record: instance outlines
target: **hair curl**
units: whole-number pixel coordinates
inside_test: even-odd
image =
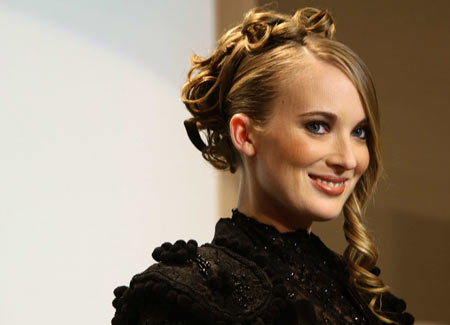
[[[370,157],[368,169],[361,177],[343,209],[345,220],[343,229],[348,245],[344,253],[344,258],[348,266],[351,282],[359,291],[374,295],[369,304],[370,309],[379,319],[390,323],[394,323],[380,313],[375,307],[388,288],[378,276],[370,272],[375,266],[378,256],[377,250],[362,221],[362,208],[374,190],[382,169],[379,133],[380,128],[377,98],[370,72],[362,60],[348,47],[334,39],[335,27],[333,19],[328,11],[304,7],[291,16],[257,8],[248,12],[243,22],[227,31],[219,40],[216,48],[208,58],[202,58],[194,54],[191,58],[192,67],[188,73],[187,81],[182,87],[181,98],[193,117],[185,122],[190,139],[202,153],[203,157],[218,169],[228,169],[233,173],[241,163],[240,156],[231,141],[229,131],[229,120],[235,113],[244,113],[256,123],[263,126],[272,113],[267,105],[277,96],[277,83],[295,67],[298,67],[306,50],[315,57],[338,67],[351,79],[359,93],[369,123],[370,133],[367,141]],[[199,131],[203,131],[206,136],[206,145],[200,138]]]

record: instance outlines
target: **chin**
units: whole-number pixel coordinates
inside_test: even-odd
[[[313,222],[324,222],[334,220],[338,218],[340,214],[336,214],[338,215],[320,215],[316,216],[313,218]]]
[[[337,218],[338,218],[342,211],[342,207],[338,209],[320,209],[313,211],[311,211],[312,221],[316,221],[320,222],[333,220]]]

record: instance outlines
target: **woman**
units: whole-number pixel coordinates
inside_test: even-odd
[[[220,219],[212,243],[197,247],[195,240],[166,243],[154,250],[153,256],[158,262],[133,278],[129,287],[116,288],[113,304],[117,310],[111,324],[373,324],[388,323],[413,324],[414,318],[405,311],[405,303],[388,292],[376,269],[377,252],[361,221],[363,206],[372,192],[381,170],[377,100],[369,71],[359,57],[345,45],[334,40],[335,27],[329,12],[305,7],[291,17],[274,12],[255,9],[249,12],[242,23],[223,35],[211,56],[205,59],[193,55],[192,67],[182,91],[182,100],[194,117],[184,123],[191,141],[214,167],[235,172],[237,168],[242,168],[238,203],[231,219]],[[327,248],[311,231],[312,222],[335,219],[342,211],[345,217],[344,233],[349,245],[342,257]],[[199,131],[206,132],[207,144],[202,141]]]

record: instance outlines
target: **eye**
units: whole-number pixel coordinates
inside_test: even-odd
[[[366,140],[369,132],[369,128],[366,126],[361,126],[356,128],[352,131],[352,135],[356,136],[357,137],[362,140]]]
[[[329,127],[328,126],[325,122],[319,121],[311,121],[306,124],[306,126],[305,126],[308,131],[315,134],[324,134],[328,131]]]

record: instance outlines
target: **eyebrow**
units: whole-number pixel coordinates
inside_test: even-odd
[[[337,115],[333,113],[325,111],[321,111],[317,110],[315,111],[311,111],[301,114],[298,115],[301,116],[306,116],[321,115],[331,119],[336,120],[337,119]]]
[[[325,117],[334,121],[338,118],[336,114],[330,112],[319,110],[314,110],[316,111],[311,111],[301,114],[298,115],[302,117],[307,116],[311,116],[320,115]],[[355,125],[359,125],[363,124],[368,123],[368,118],[366,117],[359,122]]]

